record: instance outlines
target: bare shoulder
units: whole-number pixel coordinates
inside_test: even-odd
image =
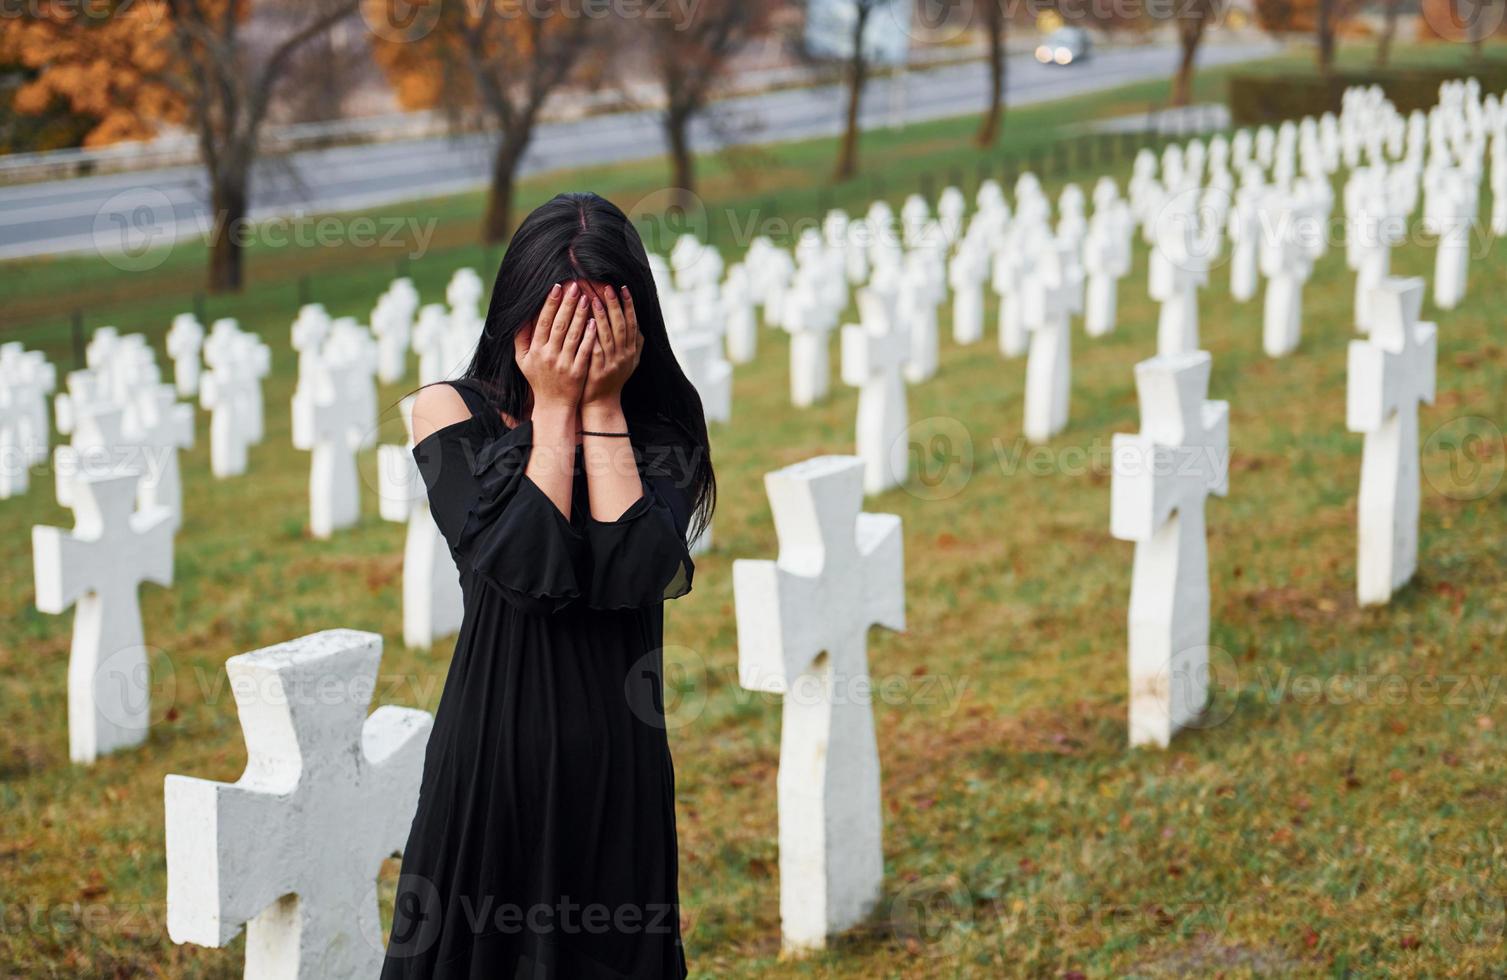
[[[415,442],[421,442],[434,432],[470,418],[472,414],[464,399],[452,385],[440,383],[428,385],[420,390],[415,398],[413,413],[413,435]]]

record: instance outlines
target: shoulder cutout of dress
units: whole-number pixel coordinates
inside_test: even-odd
[[[424,436],[415,442],[416,447],[435,441],[447,434],[454,434],[476,422],[476,415],[469,401],[458,386],[447,384],[435,384],[421,389],[414,409],[416,421],[422,406],[418,402],[430,402],[428,416],[438,416],[442,423],[433,428]],[[447,397],[434,390],[442,387],[448,389],[451,394]],[[464,410],[464,417],[459,413]],[[439,403],[436,410],[435,402]]]

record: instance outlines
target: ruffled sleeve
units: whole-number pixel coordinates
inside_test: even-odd
[[[687,458],[683,440],[667,438],[666,429],[646,427],[646,433],[634,441],[644,495],[616,520],[605,522],[588,519],[586,529],[592,571],[587,603],[598,609],[638,608],[677,598],[691,591],[694,568],[685,539],[691,515]]]
[[[484,426],[463,423],[438,432],[438,448],[422,442],[414,451],[428,486],[432,513],[461,569],[469,568],[496,587],[512,605],[537,616],[554,613],[581,596],[588,554],[586,539],[524,473],[532,447],[532,426],[528,423],[495,433]]]

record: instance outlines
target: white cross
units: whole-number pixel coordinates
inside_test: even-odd
[[[897,270],[893,310],[896,318],[907,325],[911,346],[904,370],[907,381],[918,384],[937,374],[939,352],[936,311],[931,302],[931,286],[926,257],[920,253],[911,253],[904,257],[902,266]],[[860,293],[858,299],[861,320],[866,323],[879,312],[876,288],[883,288],[877,275],[867,294]]]
[[[1358,512],[1358,600],[1363,606],[1389,603],[1393,592],[1407,582],[1416,570],[1420,500],[1418,405],[1434,402],[1437,334],[1434,323],[1419,323],[1424,286],[1423,279],[1388,277],[1381,282],[1372,298],[1372,329],[1368,340],[1351,340],[1348,361],[1347,426],[1351,431],[1365,433]]]
[[[383,649],[380,634],[331,629],[225,661],[247,748],[246,772],[234,785],[169,774],[164,784],[168,934],[174,942],[221,948],[246,927],[246,980],[318,980],[377,976],[384,956],[375,882],[383,861],[403,847],[416,811],[424,752],[433,720],[426,711],[383,705],[367,716]]]
[[[1041,246],[1023,298],[1022,317],[1031,335],[1025,389],[1024,430],[1027,439],[1037,443],[1046,442],[1066,427],[1068,421],[1071,384],[1071,332],[1069,322],[1070,285],[1067,280],[1067,248],[1048,235],[1039,240]]]
[[[719,300],[726,323],[726,346],[728,359],[734,364],[750,363],[756,355],[758,326],[748,269],[744,264],[738,263],[730,267],[720,292]]]
[[[246,471],[248,446],[256,442],[255,413],[260,402],[257,350],[267,349],[249,335],[225,336],[225,343],[206,347],[206,358],[211,370],[201,379],[200,398],[202,406],[211,411],[210,440],[212,472],[218,479],[242,474]]]
[[[1143,429],[1139,435],[1114,435],[1111,531],[1115,538],[1136,542],[1129,616],[1129,744],[1166,746],[1175,732],[1188,725],[1203,709],[1208,697],[1209,585],[1204,510],[1207,494],[1226,495],[1228,484],[1228,403],[1206,401],[1212,361],[1207,351],[1153,357],[1135,366]]]
[[[0,376],[0,500],[24,494],[29,487],[30,451],[26,439],[26,424],[29,414],[21,393],[11,386],[7,377]]]
[[[425,385],[444,380],[448,369],[445,363],[446,339],[449,322],[448,314],[444,306],[439,304],[429,304],[420,309],[418,321],[412,333],[411,343],[419,358],[419,385]]]
[[[413,453],[413,425],[412,414],[415,395],[402,400],[400,407],[409,439],[407,444],[378,446],[380,513],[384,520],[407,524],[403,569],[403,619],[405,644],[412,649],[429,649],[435,639],[459,631],[463,610],[459,573],[449,549],[430,512],[426,487]]]
[[[347,397],[353,385],[352,375],[367,371],[367,365],[354,361],[330,361],[318,356],[309,362],[309,372],[297,388],[292,401],[292,435],[295,448],[311,452],[310,491],[310,529],[315,538],[326,539],[336,530],[352,526],[360,519],[359,481],[356,465],[357,452],[370,430],[365,408],[358,399]]]
[[[1439,238],[1436,253],[1434,284],[1434,303],[1442,310],[1454,310],[1465,296],[1471,248],[1471,233],[1477,218],[1479,174],[1471,175],[1461,168],[1449,167],[1443,169],[1436,180],[1439,215],[1436,224]]]
[[[825,398],[830,386],[829,334],[835,326],[835,315],[821,301],[809,281],[801,281],[783,298],[784,327],[790,334],[791,401],[797,407],[807,407]]]
[[[204,329],[193,313],[184,313],[175,317],[166,339],[166,349],[175,366],[175,381],[178,394],[187,397],[198,396],[201,363],[200,355],[205,335]]]
[[[19,342],[0,344],[0,499],[24,494],[29,487],[29,468],[46,458],[49,438],[47,396],[56,386],[56,370],[39,351],[26,352]]]
[[[379,378],[383,383],[390,384],[400,381],[406,370],[406,357],[410,338],[411,324],[405,312],[393,304],[385,293],[371,315],[372,330],[376,334],[378,354],[377,361]]]
[[[119,472],[75,478],[73,485],[74,530],[34,525],[32,536],[37,609],[57,615],[76,605],[68,678],[70,759],[90,764],[100,755],[145,741],[148,726],[150,681],[137,588],[144,581],[170,587],[173,576],[173,546],[171,518],[165,509],[135,511],[137,473]]]
[[[861,513],[863,462],[855,457],[821,456],[765,475],[779,546],[778,560],[737,560],[733,566],[740,681],[744,688],[784,694],[778,792],[782,938],[787,951],[822,948],[828,937],[861,922],[879,898],[883,874],[879,764],[868,685],[867,634],[869,625],[904,630],[904,580],[901,523],[897,515]]]
[[[1161,303],[1158,326],[1158,354],[1166,355],[1199,350],[1198,288],[1207,282],[1208,256],[1202,244],[1194,191],[1183,190],[1172,194],[1163,201],[1155,226],[1155,244],[1151,254],[1149,272],[1149,296]]]
[[[105,370],[121,338],[117,328],[113,326],[103,326],[94,330],[85,348],[85,360],[87,368],[98,371]]]
[[[172,385],[160,384],[140,390],[126,419],[126,440],[141,457],[142,478],[139,488],[143,508],[162,506],[170,512],[174,529],[182,524],[183,504],[178,451],[192,447],[194,442],[194,412],[191,404],[177,402],[177,389]]]
[[[446,301],[449,305],[452,317],[458,317],[470,320],[481,320],[480,303],[485,287],[480,277],[474,269],[466,267],[456,270],[446,288]]]
[[[1119,279],[1128,274],[1132,258],[1130,240],[1133,230],[1128,205],[1118,198],[1117,186],[1108,178],[1101,178],[1094,191],[1095,211],[1088,224],[1082,245],[1083,261],[1086,273],[1085,330],[1090,337],[1105,336],[1113,331],[1117,320],[1117,288]]]
[[[856,453],[864,462],[864,488],[866,493],[874,494],[904,483],[908,470],[908,444],[904,437],[908,422],[906,387],[902,372],[910,352],[910,340],[904,327],[874,308],[876,304],[871,290],[860,288],[859,307],[866,312],[863,323],[845,325],[841,333],[841,374],[845,383],[859,388],[856,430]]]
[[[68,373],[65,380],[67,391],[57,394],[54,399],[56,426],[59,433],[72,436],[78,417],[120,407],[110,390],[104,375],[93,370],[77,370]]]
[[[995,254],[992,271],[992,286],[999,299],[999,350],[1004,357],[1013,358],[1026,352],[1030,335],[1023,320],[1024,295],[1032,264],[1029,249],[1031,244],[1044,233],[1044,229],[1028,228],[1024,221],[1017,219],[1007,232],[1004,243]]]
[[[707,422],[727,423],[731,420],[732,366],[722,355],[722,344],[714,333],[694,332],[671,337],[672,348],[678,362],[700,397]]]
[[[55,496],[60,505],[71,508],[74,504],[76,483],[86,475],[102,475],[129,470],[139,481],[145,469],[142,458],[126,442],[124,435],[124,411],[111,401],[99,401],[74,395],[68,415],[71,438],[69,444],[55,447],[53,457]],[[86,372],[74,372],[69,381],[76,391],[84,390],[82,376]]]
[[[291,346],[298,354],[298,380],[302,380],[310,366],[313,358],[317,356],[330,332],[333,321],[323,305],[318,303],[310,303],[301,307],[290,329]]]
[[[1314,230],[1308,226],[1311,215],[1301,201],[1279,199],[1265,211],[1265,219],[1275,224],[1265,230],[1260,245],[1260,266],[1268,280],[1263,313],[1263,347],[1269,357],[1283,357],[1297,348],[1301,336],[1303,288],[1312,271],[1312,244],[1303,238]],[[1278,196],[1285,192],[1273,191]]]
[[[972,344],[982,338],[984,310],[983,284],[990,269],[985,251],[970,239],[964,239],[949,266],[949,282],[953,293],[952,324],[954,341],[960,345]]]

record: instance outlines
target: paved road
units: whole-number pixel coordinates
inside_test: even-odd
[[[0,188],[0,258],[87,251],[128,252],[205,232],[208,222],[206,180],[198,167],[177,167]],[[467,135],[307,151],[261,162],[253,180],[253,217],[267,218],[351,210],[454,193],[484,185],[489,171],[488,139]],[[702,124],[692,134],[697,150],[710,150],[724,144],[773,142],[831,135],[840,131],[843,105],[840,88],[826,85],[739,97],[728,102],[717,133]],[[665,152],[655,112],[637,111],[540,125],[523,164],[525,174],[583,164],[635,160]],[[1171,74],[1176,52],[1168,46],[1103,51],[1081,66],[1066,69],[1039,65],[1029,56],[1013,57],[1009,66],[1008,105],[1017,106],[1096,91]],[[863,124],[866,129],[977,112],[984,104],[987,80],[983,65],[975,63],[938,68],[872,84],[864,105]],[[1200,54],[1204,66],[1248,60],[1275,53],[1274,44],[1256,42],[1210,47]]]

